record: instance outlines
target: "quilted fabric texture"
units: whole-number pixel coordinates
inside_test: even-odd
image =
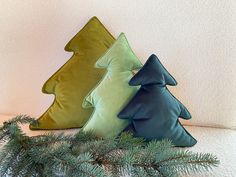
[[[105,70],[101,69],[95,69],[94,65],[97,60],[115,41],[113,37],[106,29],[100,21],[96,17],[92,17],[89,21],[72,39],[66,46],[64,50],[74,52],[73,56],[54,74],[49,78],[42,88],[42,92],[49,94],[54,94],[55,98],[53,103],[48,109],[38,120],[39,125],[30,125],[30,129],[65,129],[69,128],[82,127],[86,122],[90,116],[93,110],[91,109],[82,109],[82,103],[84,98],[91,89],[95,86],[105,73]]]
[[[107,68],[107,72],[99,84],[86,97],[83,103],[83,107],[87,108],[92,107],[96,107],[90,119],[85,125],[82,130],[85,131],[93,131],[97,136],[106,138],[109,137],[114,137],[118,135],[128,124],[128,120],[122,120],[117,117],[117,115],[122,108],[130,99],[135,94],[139,87],[135,87],[129,86],[128,82],[133,76],[132,70],[142,67],[141,63],[132,50],[129,45],[125,36],[122,32],[117,40],[107,52],[96,63],[96,67],[101,68]]]
[[[184,128],[181,124],[178,119],[180,117],[184,119],[190,119],[191,115],[190,114],[183,104],[178,101],[169,91],[165,85],[177,85],[177,83],[160,62],[158,58],[154,55],[151,55],[145,64],[139,72],[130,80],[129,85],[134,86],[141,85],[141,87],[136,94],[123,110],[119,113],[118,117],[124,120],[131,120],[131,130],[133,129],[134,134],[139,137],[143,137],[147,140],[151,140],[153,139],[160,140],[166,138],[172,140],[173,144],[180,147],[193,146],[197,142]]]

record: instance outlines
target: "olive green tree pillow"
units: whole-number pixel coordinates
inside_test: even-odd
[[[97,60],[115,41],[113,37],[96,17],[93,17],[72,39],[66,46],[64,50],[74,52],[73,56],[54,74],[49,78],[42,88],[42,92],[49,94],[54,94],[55,98],[53,103],[48,109],[38,120],[38,125],[30,125],[30,129],[65,129],[69,128],[82,127],[86,122],[92,113],[92,109],[82,109],[82,103],[84,98],[88,93],[98,82],[101,79],[105,72],[105,70],[99,69],[95,69],[94,65]]]
[[[117,40],[107,52],[96,63],[96,68],[107,68],[107,72],[101,81],[86,97],[83,103],[83,108],[96,107],[90,119],[85,125],[81,131],[90,131],[94,132],[97,136],[106,138],[111,137],[115,137],[128,125],[128,121],[119,119],[117,115],[122,108],[130,99],[135,94],[139,87],[135,87],[129,86],[128,82],[133,76],[132,70],[137,69],[142,67],[141,63],[132,50],[129,45],[125,36],[122,32]]]

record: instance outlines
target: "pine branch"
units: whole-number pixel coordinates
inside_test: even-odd
[[[87,177],[96,176],[120,176],[123,174],[127,174],[131,176],[157,176],[164,177],[177,176],[181,174],[202,173],[211,170],[212,167],[218,166],[219,162],[217,158],[210,154],[195,153],[174,148],[171,142],[167,140],[146,142],[141,138],[135,138],[129,133],[123,133],[115,139],[105,139],[97,138],[92,132],[86,133],[80,132],[74,135],[54,134],[51,133],[33,137],[29,137],[23,133],[18,124],[30,123],[35,120],[27,116],[18,116],[4,123],[0,130],[0,141],[5,143],[0,152],[0,176],[38,176],[42,177],[55,176],[73,176],[83,176]]]

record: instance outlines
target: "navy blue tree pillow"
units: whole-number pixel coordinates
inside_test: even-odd
[[[185,129],[180,123],[178,118],[180,117],[187,120],[192,118],[190,114],[183,104],[174,97],[167,88],[166,85],[170,85],[173,86],[178,85],[176,81],[163,66],[157,57],[154,54],[150,56],[145,64],[134,77],[130,80],[129,85],[136,86],[141,85],[140,89],[127,105],[123,109],[117,116],[121,119],[129,119],[131,123],[130,126],[135,136],[144,138],[147,140],[154,140],[170,139],[175,146],[182,147],[189,147],[195,145],[197,142]]]

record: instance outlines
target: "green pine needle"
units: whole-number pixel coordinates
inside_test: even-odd
[[[123,133],[116,138],[110,139],[104,139],[98,138],[91,132],[85,133],[79,132],[74,135],[56,134],[50,133],[43,135],[33,137],[29,137],[23,133],[18,124],[23,124],[35,122],[33,118],[24,115],[20,115],[4,123],[0,130],[0,141],[3,147],[0,150],[0,176],[39,177],[96,177],[119,176],[123,176],[127,175],[136,177],[155,176],[166,177],[179,176],[183,174],[204,173],[219,165],[219,161],[216,156],[208,153],[194,153],[190,151],[174,148],[170,140],[145,142],[144,139],[134,137],[129,133]]]

